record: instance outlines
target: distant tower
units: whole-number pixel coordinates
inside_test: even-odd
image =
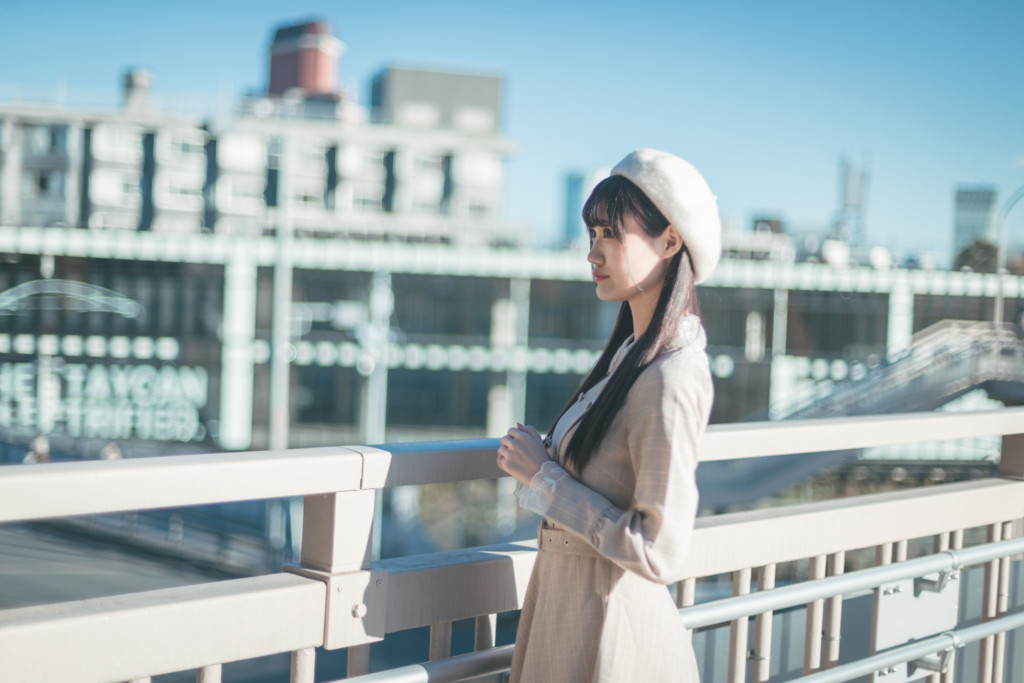
[[[985,185],[964,186],[955,187],[954,202],[954,215],[953,256],[954,260],[961,251],[972,244],[975,240],[982,239],[995,245],[997,239],[995,222],[997,195],[996,187]]]
[[[270,52],[270,73],[268,95],[279,96],[294,88],[302,90],[306,95],[333,94],[337,92],[336,77],[336,65],[344,50],[344,44],[333,35],[328,25],[318,20],[281,27],[276,30]]]
[[[854,245],[863,245],[866,240],[865,220],[869,174],[865,166],[856,167],[843,157],[840,162],[837,212],[833,230],[833,236]]]
[[[611,170],[607,168],[600,168],[589,173],[573,172],[567,173],[565,177],[565,211],[560,242],[560,246],[566,247],[585,242],[587,238],[586,229],[582,217],[582,209],[588,197],[598,183],[609,176]]]
[[[565,175],[565,212],[560,246],[568,246],[581,239],[583,235],[581,213],[581,209],[585,200],[583,196],[585,178],[582,173],[572,172]]]

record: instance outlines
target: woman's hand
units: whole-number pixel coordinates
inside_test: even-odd
[[[497,454],[497,464],[499,468],[506,472],[525,485],[529,486],[533,477],[545,462],[551,459],[537,430],[531,426],[524,426],[518,423],[501,439]]]

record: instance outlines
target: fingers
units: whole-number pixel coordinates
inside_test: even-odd
[[[521,434],[527,434],[541,441],[543,440],[537,429],[530,425],[524,425],[517,422],[515,427],[512,428],[508,431],[507,436],[513,439],[517,438]]]
[[[512,450],[512,436],[510,434],[501,438],[499,444],[497,451],[497,466],[504,471],[509,472],[507,467],[509,456]]]

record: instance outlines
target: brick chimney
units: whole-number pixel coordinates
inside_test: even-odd
[[[308,95],[322,95],[337,93],[336,66],[345,48],[344,44],[334,36],[326,22],[310,21],[303,23],[279,27],[275,33],[270,52],[270,73],[268,91],[269,96],[280,96],[290,89],[298,88]]]

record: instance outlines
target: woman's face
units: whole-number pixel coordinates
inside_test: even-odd
[[[633,301],[639,298],[657,298],[665,278],[665,274],[671,258],[677,250],[670,247],[670,241],[677,238],[672,228],[666,229],[661,236],[652,237],[645,232],[633,216],[627,215],[624,219],[620,236],[616,237],[611,227],[599,225],[589,228],[591,247],[587,259],[591,263],[598,298],[607,301]]]

